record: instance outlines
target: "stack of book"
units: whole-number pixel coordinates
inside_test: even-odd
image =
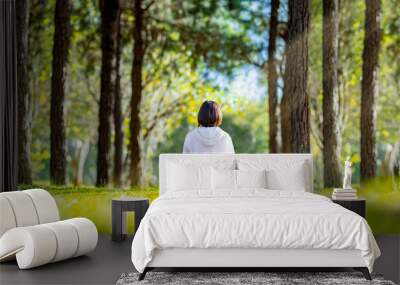
[[[335,188],[332,195],[332,199],[337,200],[350,200],[357,199],[357,191],[354,189],[349,189]]]

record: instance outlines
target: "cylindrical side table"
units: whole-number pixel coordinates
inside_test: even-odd
[[[145,198],[137,197],[121,197],[123,198],[113,199],[112,202],[112,241],[121,241],[125,240],[126,236],[126,212],[133,211],[135,214],[135,231],[137,231],[139,225],[147,210],[149,206],[149,199]]]

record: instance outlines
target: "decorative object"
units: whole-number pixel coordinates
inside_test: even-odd
[[[352,164],[351,163],[350,158],[347,158],[345,162],[344,168],[343,187],[344,188],[334,188],[333,194],[332,195],[332,199],[335,200],[356,200],[357,198],[357,192],[356,190],[352,188],[351,183],[352,172],[351,168]]]
[[[138,229],[139,225],[147,210],[149,206],[149,199],[145,198],[137,197],[123,197],[112,200],[112,241],[121,241],[125,240],[126,236],[126,212],[131,211],[135,212],[135,231]]]
[[[116,284],[119,285],[136,285],[155,284],[159,285],[198,284],[229,285],[263,284],[268,285],[277,285],[284,284],[288,285],[307,284],[317,284],[334,285],[338,284],[367,285],[396,285],[392,281],[386,280],[381,276],[374,275],[372,281],[365,280],[360,272],[149,272],[147,278],[138,282],[138,273],[134,273],[122,274]]]
[[[92,251],[96,248],[98,237],[96,226],[89,220],[85,218],[76,218],[60,221],[58,209],[55,201],[51,195],[46,191],[41,189],[31,189],[31,190],[7,192],[0,193],[0,216],[1,220],[0,227],[0,261],[4,261],[16,259],[20,269],[27,269],[50,263],[55,262],[82,255]]]
[[[352,164],[348,157],[347,160],[345,162],[344,172],[343,185],[343,189],[352,189],[351,184],[352,171],[351,168]]]
[[[333,194],[332,195],[332,199],[335,200],[355,200],[358,198],[357,195],[357,191],[354,189],[348,189],[334,188]]]

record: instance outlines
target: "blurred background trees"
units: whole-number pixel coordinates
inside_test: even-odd
[[[317,1],[273,0],[239,1],[232,0],[188,1],[115,0],[111,1],[85,0],[31,0],[27,6],[21,0],[19,23],[20,61],[27,65],[20,69],[19,107],[24,115],[19,132],[23,144],[19,151],[20,155],[20,184],[30,184],[30,174],[34,181],[51,181],[58,184],[88,184],[124,186],[157,184],[157,156],[163,152],[181,152],[185,134],[196,125],[196,111],[204,99],[213,99],[221,103],[224,114],[223,128],[231,134],[237,152],[255,153],[268,152],[313,152],[316,163],[316,187],[340,186],[340,169],[344,159],[349,156],[354,164],[356,180],[376,175],[399,175],[400,131],[400,8],[396,0]]]

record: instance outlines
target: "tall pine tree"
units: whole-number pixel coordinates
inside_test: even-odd
[[[145,10],[142,6],[142,0],[135,0],[134,7],[134,17],[135,19],[133,33],[133,38],[134,42],[133,47],[133,60],[131,73],[132,93],[131,104],[130,133],[130,160],[131,164],[130,171],[130,182],[132,186],[140,184],[141,175],[142,175],[140,147],[140,132],[141,128],[140,115],[140,105],[142,97],[143,87],[142,83],[143,79],[143,67],[145,51],[144,47],[143,30],[143,18]]]
[[[32,115],[31,96],[29,88],[30,81],[28,68],[29,60],[29,26],[30,4],[30,0],[18,0],[16,3],[16,26],[17,30],[16,34],[17,38],[17,73],[18,111],[18,183],[21,184],[32,185],[31,152],[31,144],[32,136],[31,132],[32,122]]]
[[[374,177],[376,174],[376,144],[375,140],[376,126],[376,103],[379,90],[379,59],[380,41],[381,33],[380,29],[381,15],[381,4],[380,0],[366,0],[365,21],[365,34],[363,54],[362,56],[363,62],[362,66],[361,99],[361,118],[360,116],[361,140],[360,142],[361,146],[361,179],[364,180]]]
[[[269,29],[268,61],[268,95],[269,117],[269,149],[270,153],[276,153],[280,152],[279,127],[279,114],[277,92],[277,69],[275,56],[277,35],[278,31],[278,20],[279,0],[272,0],[271,13]]]
[[[50,123],[51,134],[50,139],[51,148],[50,167],[50,178],[52,183],[57,184],[66,184],[66,153],[65,130],[64,104],[66,93],[66,85],[68,74],[68,56],[70,44],[71,30],[70,18],[71,10],[71,4],[69,0],[57,0],[56,3],[54,18],[55,27],[53,43],[53,50],[51,88],[51,100]]]
[[[122,104],[121,81],[121,62],[122,44],[121,27],[121,23],[122,9],[120,9],[118,17],[117,39],[116,50],[116,76],[114,98],[114,106],[113,110],[114,124],[114,131],[115,135],[114,142],[114,160],[113,177],[113,181],[114,185],[120,187],[122,182],[121,178],[123,170],[123,154],[124,140],[123,123]]]
[[[309,114],[309,100],[307,92],[308,64],[308,40],[310,9],[310,0],[289,0],[288,44],[287,49],[287,55],[285,68],[286,72],[285,89],[286,87],[285,96],[289,97],[288,99],[290,111],[290,133],[291,151],[295,153],[306,153],[310,152],[310,137]]]
[[[101,20],[101,45],[102,55],[101,78],[100,95],[99,116],[98,139],[97,170],[97,175],[96,186],[104,186],[108,184],[109,180],[111,136],[111,121],[113,98],[115,90],[116,67],[116,42],[118,31],[118,24],[120,9],[120,5],[119,0],[100,0]]]
[[[339,103],[338,67],[338,45],[339,11],[339,0],[324,0],[323,3],[323,151],[324,173],[324,187],[338,187],[341,183],[341,169],[339,160],[340,154]]]

